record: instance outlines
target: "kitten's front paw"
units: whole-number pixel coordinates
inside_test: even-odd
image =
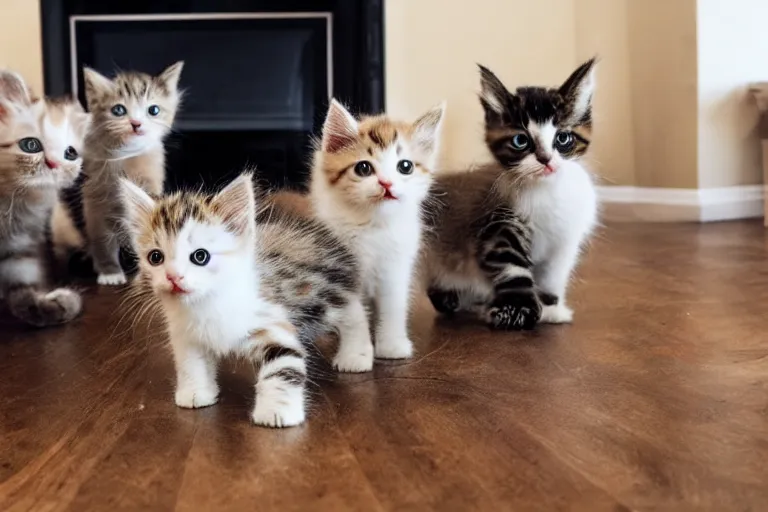
[[[383,359],[406,359],[412,357],[413,353],[413,345],[410,339],[406,337],[395,337],[388,336],[384,337],[377,337],[375,345],[375,357]]]
[[[116,286],[123,285],[127,283],[126,277],[124,273],[120,272],[121,273],[105,274],[99,274],[97,280],[98,284],[104,286]]]
[[[12,314],[18,318],[36,327],[42,327],[60,324],[68,322],[75,318],[82,310],[82,297],[76,292],[66,288],[61,288],[45,293],[41,293],[31,288],[22,288],[10,293],[8,298],[9,308]]]
[[[339,348],[339,351],[334,358],[333,365],[336,370],[341,372],[358,373],[367,372],[372,370],[374,357],[373,352],[373,347],[369,345],[368,347],[355,347],[351,349],[342,347]]]
[[[540,320],[542,310],[541,305],[534,294],[516,294],[503,297],[503,301],[498,299],[489,307],[486,313],[486,320],[491,327],[498,330],[532,330]]]
[[[44,295],[43,299],[53,304],[58,314],[53,315],[56,323],[64,323],[70,321],[80,313],[82,309],[82,298],[80,294],[70,289],[64,288],[58,288]]]
[[[219,392],[218,387],[196,387],[188,386],[176,390],[175,397],[175,402],[177,406],[184,408],[200,408],[212,405],[217,402]]]
[[[551,306],[545,306],[543,309],[540,322],[545,323],[556,324],[571,323],[573,319],[573,311],[563,304],[558,304]]]
[[[433,306],[438,313],[449,315],[458,312],[460,305],[459,293],[454,290],[444,290],[431,288],[426,292]]]
[[[288,387],[276,386],[272,383],[258,383],[257,388],[256,403],[251,418],[254,424],[268,427],[281,428],[299,425],[305,421],[304,392],[302,388],[293,386]]]

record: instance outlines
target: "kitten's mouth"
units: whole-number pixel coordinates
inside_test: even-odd
[[[384,196],[383,194],[383,199],[388,200],[397,200],[397,197],[393,195],[389,189],[385,189]]]
[[[183,295],[189,293],[188,291],[180,287],[175,283],[173,283],[170,292],[173,295]]]

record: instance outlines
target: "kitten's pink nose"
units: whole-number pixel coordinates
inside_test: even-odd
[[[380,178],[379,178],[378,182],[384,189],[388,190],[392,187],[393,183],[390,181]]]
[[[138,132],[141,127],[142,123],[139,121],[131,119],[130,122],[134,132]]]
[[[166,273],[166,276],[167,280],[173,284],[177,284],[181,282],[183,279],[183,277],[173,273]]]
[[[59,167],[59,164],[53,160],[45,159],[46,166],[51,169],[55,169]]]
[[[553,160],[549,155],[545,155],[537,154],[536,158],[538,162],[545,166],[544,174],[551,174],[557,171],[557,168]]]

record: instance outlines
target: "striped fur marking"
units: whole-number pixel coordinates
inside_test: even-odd
[[[494,296],[486,313],[486,320],[495,329],[511,330],[532,329],[540,319],[542,306],[534,286],[532,269],[533,265],[530,258],[531,244],[531,234],[525,223],[508,208],[500,208],[490,214],[483,223],[478,235],[478,251],[479,265],[494,285]]]

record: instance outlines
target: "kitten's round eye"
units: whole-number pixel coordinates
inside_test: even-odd
[[[159,106],[155,105],[151,105],[150,107],[149,105],[148,111],[149,115],[153,116],[157,116],[160,112],[160,110]]]
[[[29,137],[19,140],[18,145],[23,152],[32,154],[41,152],[43,149],[42,143],[38,138]]]
[[[523,150],[528,147],[529,141],[528,136],[524,134],[516,134],[511,139],[510,143],[513,149],[518,150]]]
[[[203,266],[207,265],[210,260],[210,254],[207,250],[203,249],[196,249],[190,256],[190,261],[194,264],[199,266]]]
[[[75,148],[71,146],[69,146],[65,151],[64,156],[66,160],[68,160],[72,161],[77,159],[79,155]]]
[[[562,132],[558,132],[555,138],[556,145],[562,148],[567,148],[572,144],[573,140],[573,135],[569,132],[560,131]]]
[[[354,170],[357,175],[361,177],[367,177],[373,174],[373,166],[367,161],[359,161],[355,166]]]
[[[163,253],[159,250],[156,249],[149,252],[147,256],[148,261],[151,265],[155,266],[159,265],[164,262],[164,257]]]
[[[118,117],[121,117],[127,114],[127,110],[125,106],[121,104],[118,104],[113,106],[111,110],[112,114]]]
[[[397,170],[402,174],[407,175],[412,173],[414,169],[414,164],[409,160],[400,160],[397,165]]]

